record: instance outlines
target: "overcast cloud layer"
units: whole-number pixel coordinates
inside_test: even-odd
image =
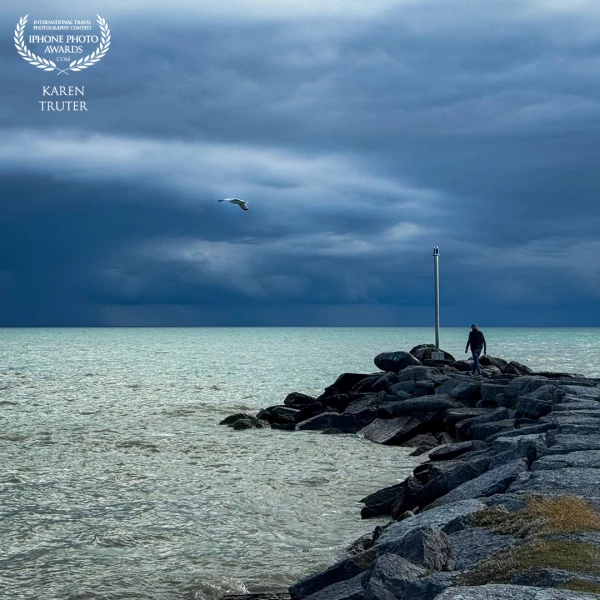
[[[212,0],[130,3],[108,0],[83,9],[80,2],[9,1],[0,5],[2,101],[0,108],[0,326],[201,325],[429,325],[432,321],[432,246],[440,245],[442,266],[442,324],[600,326],[600,220],[598,152],[600,124],[600,5],[597,1],[505,0],[478,3],[454,0],[306,0]],[[29,66],[11,44],[17,19],[28,13],[31,19],[93,19],[96,12],[108,20],[113,43],[105,58],[90,69],[61,78]],[[43,113],[38,109],[42,85],[85,85],[88,113]],[[250,212],[215,201],[231,195],[249,200]]]

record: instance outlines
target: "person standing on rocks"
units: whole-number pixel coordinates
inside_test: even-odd
[[[467,343],[465,352],[467,354],[470,346],[473,358],[473,369],[471,372],[472,376],[476,374],[481,375],[482,373],[479,358],[483,349],[483,355],[485,355],[487,351],[486,342],[484,335],[478,328],[477,324],[472,324]]]

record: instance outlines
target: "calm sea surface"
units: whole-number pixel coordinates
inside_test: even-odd
[[[371,530],[378,521],[360,521],[360,497],[405,478],[416,463],[406,449],[377,446],[351,435],[325,436],[318,433],[263,430],[236,432],[217,423],[231,412],[252,411],[281,402],[290,390],[317,394],[343,371],[374,372],[373,357],[381,351],[406,349],[431,340],[431,329],[326,328],[204,329],[0,329],[0,598],[48,600],[213,599],[226,592],[279,590],[309,573],[328,566],[350,541]],[[600,377],[600,329],[485,329],[489,353],[546,370],[567,370]],[[441,347],[462,358],[468,330],[444,329]]]

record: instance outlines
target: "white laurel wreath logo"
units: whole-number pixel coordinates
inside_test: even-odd
[[[68,75],[68,71],[72,71],[76,72],[91,66],[103,58],[110,46],[111,34],[105,19],[97,15],[97,21],[100,27],[101,33],[101,39],[98,48],[92,53],[84,58],[71,62],[68,68],[64,69],[59,68],[53,61],[39,57],[28,49],[24,42],[24,31],[27,23],[28,15],[19,20],[15,29],[14,40],[18,53],[33,66],[49,71],[58,70],[57,74],[63,73]]]

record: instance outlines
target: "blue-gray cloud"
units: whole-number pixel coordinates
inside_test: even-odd
[[[109,21],[114,42],[103,61],[71,78],[86,87],[87,114],[41,113],[38,108],[41,86],[54,83],[56,75],[31,68],[7,44],[0,49],[5,97],[0,112],[0,176],[3,188],[0,227],[0,304],[5,325],[333,324],[364,325],[427,324],[431,305],[431,246],[442,246],[444,315],[448,325],[473,321],[492,324],[599,325],[594,306],[600,296],[596,149],[600,111],[597,71],[600,13],[594,2],[581,1],[565,6],[554,2],[506,1],[482,5],[457,1],[301,3],[282,11],[282,3],[240,0],[224,6],[210,0],[192,5],[177,0],[171,4],[149,3],[142,14],[107,0],[95,9]],[[92,18],[71,2],[56,2],[52,16],[41,2],[26,7],[32,18]],[[3,30],[11,31],[24,9],[12,4],[0,8]],[[216,203],[216,198],[236,195],[250,200],[250,212]]]

